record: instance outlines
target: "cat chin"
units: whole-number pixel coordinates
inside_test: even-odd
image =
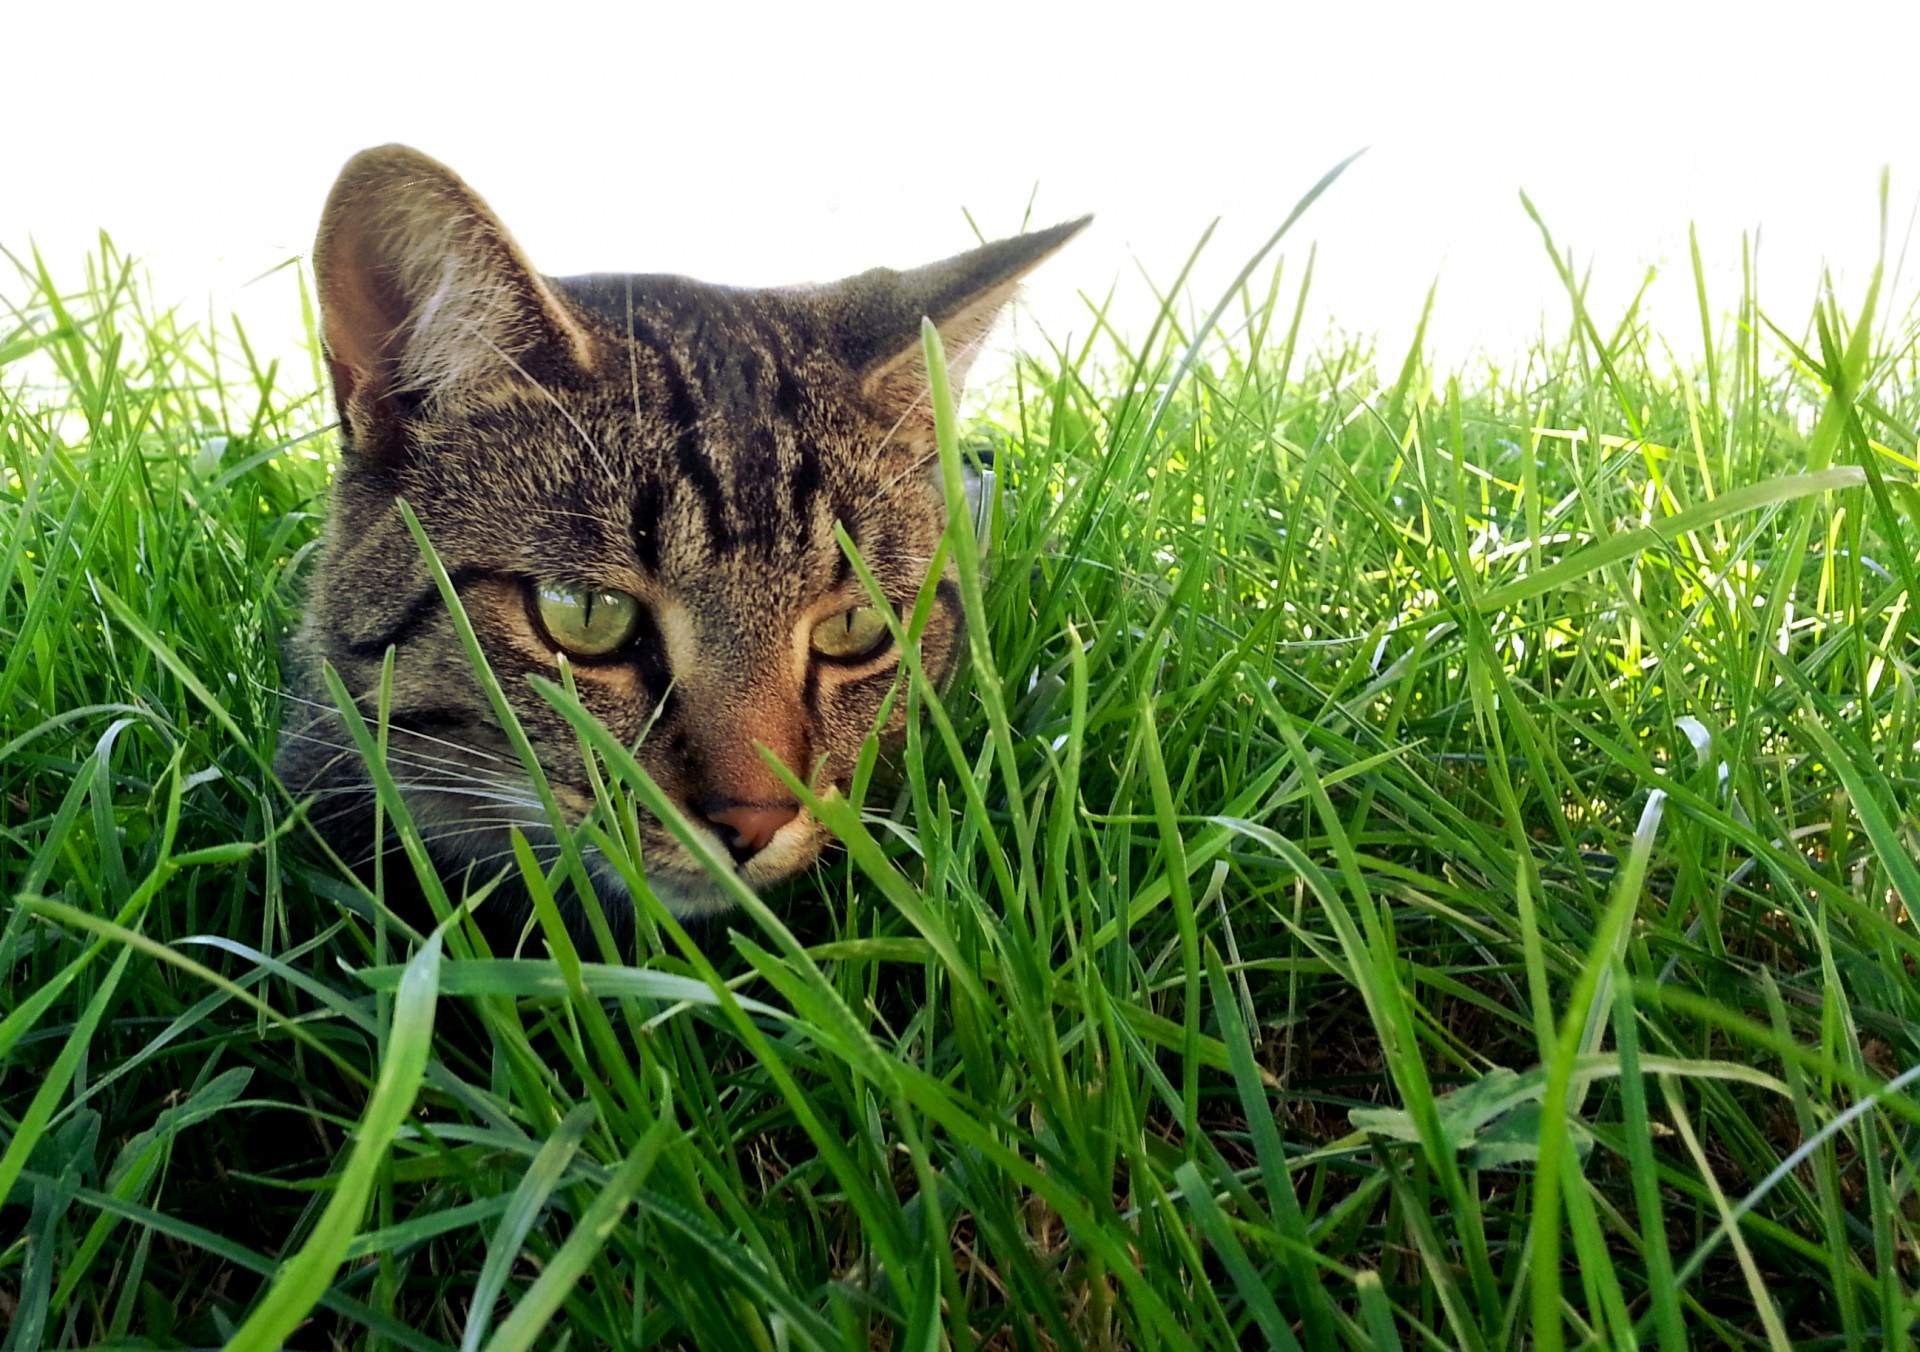
[[[646,881],[655,896],[671,914],[680,919],[697,919],[721,914],[733,908],[735,903],[724,889],[708,877],[677,877],[656,872],[648,875]],[[586,860],[595,889],[604,904],[631,902],[631,894],[620,874],[597,850],[589,850]]]

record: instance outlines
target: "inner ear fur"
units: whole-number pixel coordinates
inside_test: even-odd
[[[1020,281],[1085,227],[1092,218],[1084,217],[1043,230],[1001,240],[907,272],[879,268],[824,288],[823,300],[842,355],[858,376],[862,392],[882,416],[902,421],[920,414],[930,427],[928,379],[921,336],[922,317],[931,318],[940,334],[951,381],[958,391],[981,343],[1006,305],[1016,295]]]
[[[372,452],[398,440],[408,417],[424,403],[455,407],[502,380],[565,381],[592,365],[592,341],[477,193],[444,165],[409,147],[392,145],[363,151],[345,165],[326,202],[312,255],[324,340],[341,417],[353,449]]]

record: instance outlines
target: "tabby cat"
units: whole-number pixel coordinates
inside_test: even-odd
[[[912,271],[873,270],[832,284],[747,291],[661,275],[541,276],[479,197],[446,167],[407,147],[366,150],[346,165],[326,204],[312,258],[343,444],[326,537],[289,656],[292,689],[277,766],[287,786],[316,800],[312,818],[342,858],[364,867],[375,853],[372,787],[318,676],[329,661],[367,712],[375,710],[383,655],[394,649],[390,764],[443,879],[486,879],[509,863],[509,827],[553,850],[542,810],[496,723],[398,503],[403,498],[421,518],[563,808],[580,817],[593,802],[572,729],[526,682],[570,663],[582,703],[622,740],[689,818],[727,848],[742,880],[758,890],[807,869],[829,838],[756,752],[764,745],[804,783],[844,788],[895,675],[900,655],[833,537],[842,524],[897,610],[910,608],[947,521],[934,453],[919,326],[926,315],[940,328],[955,380],[1021,277],[1083,227],[1084,220],[997,242]],[[655,821],[641,823],[648,884],[675,913],[693,916],[728,904],[700,864]],[[961,620],[956,586],[942,579],[921,658],[937,677],[955,661]],[[603,900],[627,895],[609,866],[589,858]]]

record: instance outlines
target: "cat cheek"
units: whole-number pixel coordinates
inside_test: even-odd
[[[870,733],[877,731],[890,738],[904,731],[907,716],[904,692],[895,698],[884,722],[876,723],[888,693],[904,676],[897,664],[888,664],[873,672],[838,683],[823,698],[820,712],[827,739],[842,754],[836,763],[850,766],[857,758],[860,745]]]

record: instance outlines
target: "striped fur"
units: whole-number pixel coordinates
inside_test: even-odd
[[[502,866],[509,822],[547,838],[395,504],[404,497],[423,521],[563,805],[582,814],[591,802],[573,735],[524,679],[560,670],[527,607],[533,580],[627,591],[642,601],[641,637],[615,661],[573,663],[582,700],[639,758],[696,822],[716,804],[792,802],[754,748],[762,744],[817,787],[844,785],[896,672],[896,653],[852,669],[811,661],[806,636],[815,622],[865,599],[832,535],[843,524],[894,604],[904,610],[922,585],[946,517],[934,471],[918,331],[922,314],[940,326],[958,370],[1028,270],[1068,239],[1083,222],[995,243],[913,272],[878,270],[829,285],[748,291],[647,274],[549,278],[536,274],[486,205],[450,171],[415,151],[391,146],[360,154],[344,170],[324,213],[314,259],[344,444],[326,538],[290,654],[299,702],[290,706],[277,767],[295,792],[319,794],[313,816],[344,858],[371,859],[371,792],[316,678],[324,660],[371,709],[385,652],[394,649],[395,769],[445,876]],[[694,914],[722,904],[702,869],[656,823],[642,839],[651,885],[675,909]],[[822,829],[802,813],[739,867],[747,883],[763,888],[807,868],[826,842]],[[929,669],[943,674],[955,659],[959,614],[947,584],[921,647]]]

